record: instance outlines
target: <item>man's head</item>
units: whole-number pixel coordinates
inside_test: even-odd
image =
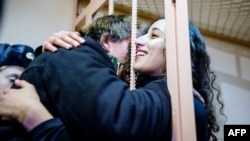
[[[21,74],[24,70],[30,63],[33,60],[34,56],[34,49],[26,45],[17,44],[15,45],[4,44],[0,44],[0,94],[2,94],[3,90],[10,87],[14,82],[15,80],[19,78]]]
[[[88,36],[96,40],[104,48],[106,52],[112,55],[117,58],[120,62],[123,62],[128,51],[128,47],[130,42],[131,32],[131,19],[129,16],[121,15],[116,15],[118,16],[112,15],[107,15],[109,16],[104,16],[97,19],[87,26],[81,29],[80,33],[84,36]]]

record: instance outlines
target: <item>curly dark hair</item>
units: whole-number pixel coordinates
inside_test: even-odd
[[[216,78],[216,74],[210,68],[210,58],[206,50],[206,45],[204,40],[198,28],[191,22],[189,24],[190,50],[191,48],[191,60],[192,74],[193,86],[201,95],[205,101],[205,108],[208,116],[207,116],[209,136],[209,140],[215,141],[219,140],[218,139],[215,134],[217,132],[220,130],[219,125],[217,119],[214,103],[213,102],[215,98],[220,107],[219,108],[219,112],[222,116],[226,117],[223,112],[224,106],[224,104],[221,98],[221,92],[220,88],[215,82]],[[128,53],[126,60],[126,61],[123,65],[123,70],[120,74],[121,79],[122,79],[128,83],[129,83],[130,67],[130,53]],[[143,83],[143,77],[145,76],[142,76],[137,73],[136,78],[136,87],[140,87]],[[150,26],[145,29],[144,29],[142,34],[148,33],[147,32]],[[160,19],[156,19],[153,23],[158,20]],[[163,76],[159,76],[160,79]]]
[[[115,42],[118,41],[128,38],[131,36],[131,17],[126,15],[106,15],[95,20],[90,24],[84,27],[79,31],[82,36],[88,36],[94,39],[98,42],[100,43],[101,40],[109,39]]]
[[[215,82],[216,78],[216,74],[211,70],[210,65],[210,58],[206,50],[206,45],[204,40],[199,30],[194,24],[190,22],[189,25],[190,48],[191,50],[191,65],[192,71],[193,87],[201,94],[205,101],[205,106],[207,113],[208,117],[208,125],[210,138],[212,141],[216,141],[218,140],[215,134],[215,133],[219,131],[219,127],[215,112],[215,107],[213,103],[212,103],[215,97],[217,99],[216,100],[220,106],[219,111],[223,116],[225,116],[223,112],[224,104],[222,100],[221,99],[221,91],[219,86]]]

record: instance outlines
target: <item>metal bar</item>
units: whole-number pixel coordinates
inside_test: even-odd
[[[175,1],[169,0],[165,0],[165,8],[166,30],[166,37],[167,57],[166,55],[167,63],[167,78],[169,90],[171,95],[172,109],[172,128],[173,130],[172,141],[196,141],[196,134],[194,118],[194,110],[192,88],[191,66],[190,59],[190,52],[188,24],[188,18],[187,1],[183,0]]]

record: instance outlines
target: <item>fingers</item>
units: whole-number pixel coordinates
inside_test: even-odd
[[[23,116],[22,112],[26,112],[28,108],[27,108],[26,104],[30,102],[23,101],[25,102],[21,103],[23,102],[20,103],[20,96],[18,98],[17,95],[7,94],[8,95],[4,95],[0,96],[0,116],[4,117],[2,119],[6,120],[15,119],[19,121],[22,121],[24,116]]]
[[[21,80],[17,79],[16,81],[15,79],[15,84],[20,87],[22,88],[32,86],[31,84],[24,80]]]
[[[57,51],[57,47],[50,43],[51,42],[45,41],[42,46],[42,51],[45,52],[43,51],[48,50],[52,52],[56,52]]]
[[[43,50],[47,49],[53,52],[57,51],[57,46],[63,47],[64,48],[69,49],[73,47],[76,47],[85,42],[85,40],[80,37],[80,33],[76,32],[62,31],[54,33],[49,37],[49,39],[43,43]]]
[[[73,31],[72,33],[77,35],[80,36],[80,33],[76,31]]]
[[[49,39],[43,43],[43,51],[46,50],[52,51],[53,52],[57,51],[58,47],[56,46],[58,46],[68,49],[72,48],[73,46],[66,41],[64,41],[68,39],[64,39],[68,37],[58,37],[51,35],[53,36],[49,37]]]
[[[54,37],[56,37],[61,40],[61,41],[66,43],[70,45],[72,47],[76,47],[80,45],[80,44],[85,42],[85,41],[81,36],[80,38],[80,33],[78,32],[62,31],[61,31],[57,33],[54,33]]]
[[[69,43],[75,47],[76,47],[85,42],[85,41],[81,36],[80,38],[80,33],[78,32],[69,32],[68,34],[70,38],[67,38],[65,35],[65,40],[69,41],[67,42]]]
[[[55,33],[49,38],[49,42],[55,45],[63,47],[68,49],[73,47],[76,44],[80,44],[77,42],[71,37],[73,33],[69,33],[65,31],[62,31],[58,33]]]

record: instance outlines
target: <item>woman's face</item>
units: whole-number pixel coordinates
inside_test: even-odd
[[[148,31],[145,35],[142,36],[137,38],[135,42],[136,46],[136,50],[135,63],[133,67],[135,71],[140,73],[141,74],[146,74],[152,76],[157,75],[161,75],[164,73],[166,61],[165,50],[165,19],[160,19],[162,20],[158,20],[151,25]]]
[[[5,67],[0,69],[0,94],[3,94],[4,89],[9,88],[11,87],[15,80],[19,78],[21,74],[24,70],[24,68],[23,67],[15,66],[7,66]]]

